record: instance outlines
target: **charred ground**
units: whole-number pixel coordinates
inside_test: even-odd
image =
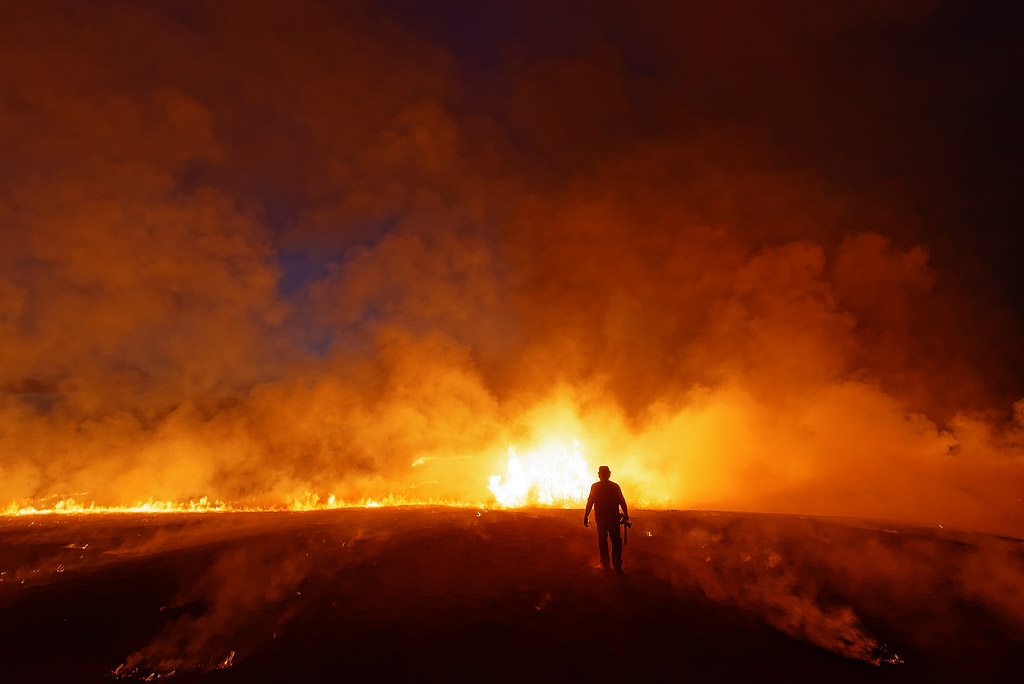
[[[305,513],[7,518],[0,527],[0,655],[11,681],[109,681],[113,673],[134,680],[173,673],[172,681],[276,681],[366,676],[385,682],[439,677],[456,681],[578,680],[709,676],[717,680],[828,681],[1020,680],[1024,669],[1015,655],[1024,643],[1024,543],[1013,540],[898,524],[732,513],[639,511],[626,548],[626,578],[605,575],[596,565],[593,531],[581,528],[578,511],[512,512],[437,508],[405,508]]]

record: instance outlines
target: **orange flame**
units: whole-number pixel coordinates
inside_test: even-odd
[[[347,508],[369,508],[415,506],[479,507],[483,504],[456,500],[415,500],[392,496],[379,499],[365,498],[352,502],[343,501],[332,494],[322,501],[318,494],[308,493],[301,497],[289,497],[284,505],[274,506],[256,506],[232,504],[219,501],[210,501],[207,497],[182,503],[150,499],[133,505],[102,505],[81,503],[72,498],[61,499],[52,505],[12,502],[0,510],[0,516],[63,515],[107,514],[173,514],[196,513],[281,512],[287,511],[298,512],[331,510]]]
[[[489,488],[502,507],[515,507],[529,505],[540,505],[569,508],[581,505],[585,502],[592,479],[589,474],[589,468],[583,457],[579,440],[574,440],[571,455],[568,449],[555,442],[551,442],[519,458],[513,445],[508,448],[508,468],[506,476],[491,475]]]

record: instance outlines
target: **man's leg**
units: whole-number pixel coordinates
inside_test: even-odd
[[[599,525],[598,526],[598,540],[599,551],[602,567],[609,568],[609,557],[607,537],[609,530]]]
[[[612,545],[612,562],[615,570],[621,572],[622,560],[622,543],[619,526],[617,525],[610,529],[609,533],[611,537]]]

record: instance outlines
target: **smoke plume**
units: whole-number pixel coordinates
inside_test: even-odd
[[[516,5],[498,22],[453,4],[429,19],[404,2],[344,6],[310,0],[292,3],[46,3],[14,8],[0,30],[0,140],[8,153],[0,164],[0,504],[73,498],[105,504],[209,499],[268,506],[304,496],[486,501],[488,475],[503,471],[507,445],[580,438],[592,463],[609,463],[630,498],[652,505],[909,519],[1020,536],[1024,533],[1024,407],[1015,351],[1021,320],[1000,296],[1000,272],[983,277],[986,254],[961,251],[977,189],[951,170],[978,160],[948,109],[970,110],[1006,82],[996,70],[983,91],[968,76],[992,65],[985,55],[956,67],[936,58],[922,68],[892,46],[905,39],[920,45],[945,18],[927,4],[743,10],[647,6],[622,20],[598,7],[586,17]]]

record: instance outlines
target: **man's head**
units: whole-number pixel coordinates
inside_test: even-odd
[[[598,473],[600,480],[609,480],[611,472],[609,467],[605,465],[599,466]]]

